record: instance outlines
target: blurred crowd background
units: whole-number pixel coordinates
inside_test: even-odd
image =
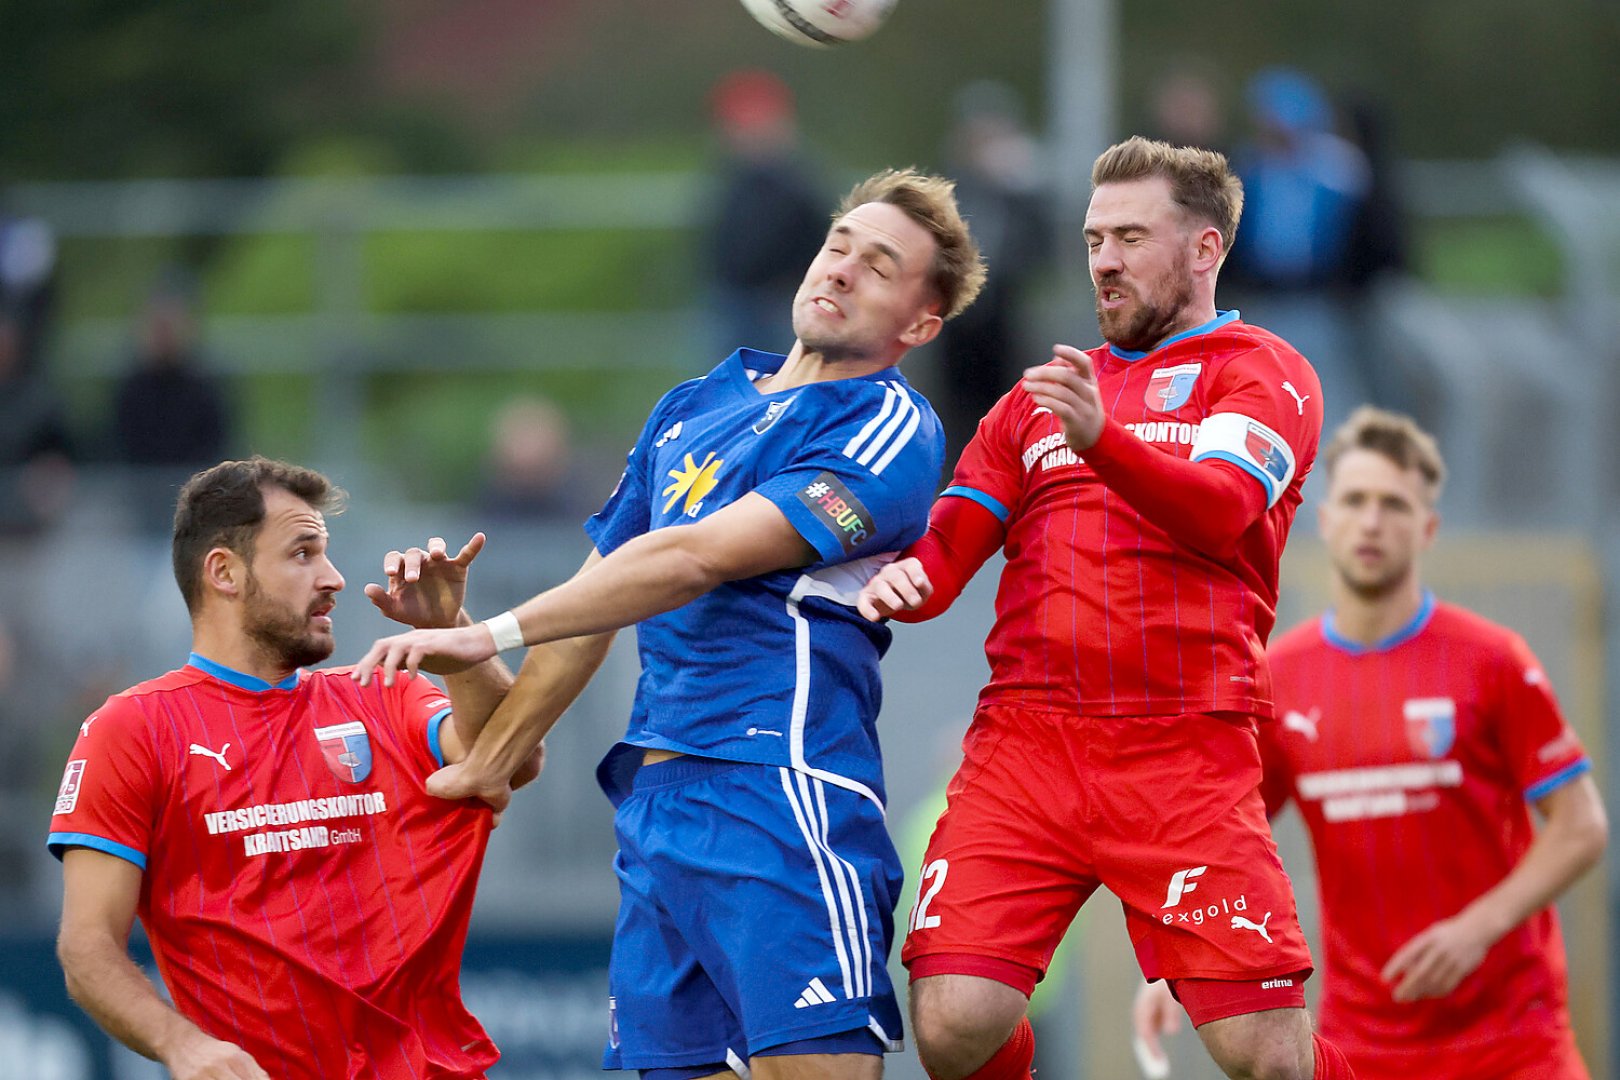
[[[1353,5],[1167,0],[904,0],[872,41],[827,52],[796,48],[759,29],[734,0],[288,0],[261,2],[7,0],[0,46],[0,600],[0,902],[14,950],[0,960],[0,1076],[148,1076],[91,1046],[62,1001],[29,998],[45,980],[60,877],[41,840],[76,725],[108,694],[182,663],[190,633],[166,561],[173,491],[195,468],[257,451],[325,469],[352,494],[333,546],[351,587],[338,608],[339,662],[355,659],[383,625],[359,593],[389,548],[489,531],[473,587],[479,612],[494,612],[568,575],[589,550],[579,523],[607,496],[644,414],[670,384],[708,370],[736,345],[788,347],[787,303],[843,189],[876,167],[915,164],[952,175],[991,265],[990,285],[976,306],[906,367],[945,417],[954,459],[982,412],[1056,341],[1097,341],[1077,224],[1092,156],[1132,132],[1224,150],[1245,178],[1249,202],[1218,301],[1294,342],[1322,373],[1330,425],[1366,400],[1411,412],[1438,434],[1453,470],[1431,576],[1446,594],[1518,627],[1541,653],[1604,771],[1620,694],[1605,673],[1620,656],[1611,583],[1620,569],[1620,108],[1620,3],[1554,0],[1529,17],[1510,0],[1369,0]],[[585,1076],[599,1034],[587,971],[613,914],[610,815],[589,768],[622,727],[636,668],[629,636],[553,742],[550,769],[497,832],[475,927],[485,941],[520,941],[557,964],[546,1013],[502,1015],[514,1076]],[[889,667],[885,726],[896,822],[931,802],[981,681],[991,582],[983,579],[943,624],[901,631]],[[1606,870],[1568,900],[1578,1019],[1591,1061],[1609,1060],[1613,887]],[[1123,1075],[1109,1031],[1129,962],[1108,950],[1109,925],[1065,992],[1075,1020],[1061,1068],[1074,1077]],[[1313,611],[1325,585],[1308,506],[1289,556],[1283,627]],[[495,967],[479,993],[493,1016],[514,1000]]]

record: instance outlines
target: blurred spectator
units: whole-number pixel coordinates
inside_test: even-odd
[[[1373,284],[1381,275],[1406,271],[1408,264],[1408,239],[1404,210],[1398,194],[1388,108],[1370,96],[1357,95],[1347,103],[1344,110],[1351,140],[1363,154],[1368,168],[1366,193],[1351,224],[1344,266],[1344,283],[1353,289],[1361,289]]]
[[[1010,86],[984,80],[966,86],[957,94],[946,150],[948,173],[956,180],[958,204],[970,224],[991,272],[974,305],[944,325],[939,337],[945,388],[937,403],[946,429],[948,459],[954,459],[972,436],[978,421],[1015,382],[1017,372],[1042,358],[1032,355],[1019,339],[1021,301],[1029,282],[1041,270],[1050,253],[1050,223],[1038,145],[1027,129],[1019,101]]]
[[[1214,68],[1196,59],[1177,61],[1165,76],[1155,82],[1153,96],[1149,104],[1149,135],[1178,146],[1193,146],[1225,152],[1229,150],[1226,120]]]
[[[508,402],[494,417],[484,485],[477,503],[480,517],[493,523],[571,519],[598,509],[595,505],[586,506],[573,476],[571,434],[567,418],[556,405],[542,397],[521,397]]]
[[[73,448],[62,404],[39,372],[27,370],[19,326],[10,314],[0,309],[0,533],[27,534],[43,529],[66,508],[74,485]]]
[[[152,294],[142,312],[138,340],[130,368],[119,383],[115,407],[117,459],[126,464],[183,468],[187,476],[222,459],[229,440],[230,419],[225,396],[196,345],[196,323],[190,294],[184,286],[170,280]]]
[[[830,223],[825,210],[827,202],[801,147],[792,93],[774,74],[746,69],[726,76],[714,87],[711,97],[712,116],[722,149],[705,239],[706,260],[713,283],[718,351],[728,353],[740,345],[785,352],[795,340],[789,317],[793,296],[807,266],[824,240]]]
[[[32,374],[39,370],[56,298],[57,245],[55,236],[49,225],[41,219],[9,215],[0,206],[0,308],[9,313],[15,329],[21,372]]]
[[[1335,132],[1335,113],[1329,97],[1313,79],[1292,69],[1270,68],[1255,74],[1247,89],[1253,139],[1234,153],[1234,164],[1246,187],[1243,220],[1223,278],[1222,307],[1240,307],[1246,320],[1262,325],[1286,339],[1311,361],[1322,382],[1325,431],[1336,427],[1356,406],[1372,400],[1371,378],[1359,352],[1352,315],[1339,288],[1348,278],[1352,235],[1371,188],[1370,167],[1361,150]]]
[[[1245,185],[1244,244],[1234,247],[1229,271],[1236,270],[1244,280],[1272,289],[1315,288],[1342,280],[1353,225],[1367,196],[1370,180],[1367,160],[1356,146],[1333,132],[1334,114],[1329,98],[1312,79],[1294,70],[1274,68],[1255,75],[1248,92],[1254,140],[1238,152],[1236,164]]]

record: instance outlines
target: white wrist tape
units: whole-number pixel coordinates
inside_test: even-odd
[[[483,625],[490,631],[497,651],[501,652],[520,647],[525,644],[522,630],[518,618],[509,610],[483,621]]]

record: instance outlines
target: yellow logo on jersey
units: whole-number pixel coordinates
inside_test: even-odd
[[[669,497],[663,509],[667,513],[678,499],[685,498],[683,510],[686,514],[694,514],[707,494],[715,488],[718,482],[717,475],[724,461],[716,458],[714,452],[709,452],[701,465],[696,464],[690,452],[684,456],[684,468],[666,473],[673,482],[662,492]]]

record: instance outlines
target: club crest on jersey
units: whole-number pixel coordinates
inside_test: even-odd
[[[372,768],[372,753],[366,728],[359,720],[314,729],[325,763],[337,778],[348,783],[361,783],[369,776]]]
[[[1271,434],[1256,424],[1249,423],[1245,439],[1245,449],[1256,464],[1280,484],[1288,478],[1289,464],[1287,455]]]
[[[1144,397],[1145,406],[1152,411],[1171,412],[1180,408],[1188,402],[1195,387],[1201,368],[1201,363],[1191,363],[1157,370],[1151,376]]]
[[[1456,741],[1456,706],[1452,698],[1417,698],[1404,701],[1403,709],[1409,746],[1413,752],[1434,759],[1445,757]]]
[[[752,429],[755,434],[763,435],[791,405],[795,398],[791,398],[781,401],[773,401],[768,403],[765,415],[753,425]]]

